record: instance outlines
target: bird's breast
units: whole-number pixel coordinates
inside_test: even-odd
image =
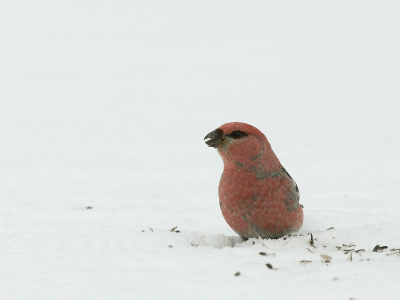
[[[254,172],[243,172],[236,170],[225,170],[219,184],[219,196],[221,205],[221,209],[229,210],[230,213],[237,214],[242,213],[248,210],[250,212],[254,210],[267,210],[273,207],[279,207],[283,209],[293,211],[292,207],[297,206],[293,198],[293,185],[290,179],[282,173],[278,171],[273,172],[271,171],[267,172],[263,170],[255,168]]]

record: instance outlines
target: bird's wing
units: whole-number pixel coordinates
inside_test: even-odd
[[[293,192],[295,196],[293,200],[294,200],[297,205],[295,206],[299,205],[300,194],[298,186],[294,179],[291,176],[283,166],[282,167],[283,171],[290,179],[292,184]],[[304,206],[300,204],[302,207]]]

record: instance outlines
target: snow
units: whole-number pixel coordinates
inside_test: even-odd
[[[400,6],[397,2],[353,1],[318,2],[144,1],[79,1],[59,2],[3,1],[0,5],[0,183],[0,294],[2,299],[375,299],[397,299],[400,292],[400,138],[400,81]],[[226,224],[219,209],[217,189],[223,165],[215,150],[206,147],[202,138],[224,122],[241,121],[254,125],[265,133],[279,159],[299,185],[305,217],[302,229],[294,235],[276,240],[241,240]],[[377,252],[372,251],[376,245],[389,247]]]

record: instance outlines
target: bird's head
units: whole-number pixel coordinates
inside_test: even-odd
[[[260,163],[268,167],[275,167],[275,165],[280,165],[279,161],[274,154],[268,141],[264,134],[255,127],[245,123],[235,122],[230,123],[226,123],[215,130],[207,134],[204,139],[206,139],[206,143],[209,147],[213,147],[217,149],[223,159],[225,167],[230,165],[238,167],[245,166],[253,166]]]

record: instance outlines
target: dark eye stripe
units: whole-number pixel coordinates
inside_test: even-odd
[[[244,132],[239,130],[235,130],[237,131],[234,131],[227,135],[227,136],[231,137],[235,139],[238,139],[242,137],[247,136],[247,133]]]

